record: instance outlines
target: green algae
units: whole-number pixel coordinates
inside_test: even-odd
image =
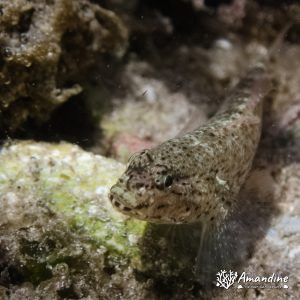
[[[55,212],[71,226],[83,234],[87,234],[95,244],[104,246],[110,251],[129,258],[136,256],[139,249],[129,241],[128,234],[138,237],[142,236],[146,226],[145,222],[127,219],[112,208],[107,196],[110,187],[124,169],[123,165],[110,160],[81,151],[78,147],[65,144],[60,145],[20,143],[21,144],[11,146],[9,150],[3,150],[0,157],[1,163],[0,172],[3,184],[6,181],[2,178],[12,178],[12,185],[5,187],[11,190],[15,188],[30,187],[28,191],[34,198],[42,200],[44,205]]]
[[[179,245],[177,240],[170,240],[169,230],[166,226],[151,225],[146,222],[127,217],[115,210],[108,199],[109,190],[112,185],[124,171],[125,166],[113,160],[81,150],[78,146],[65,143],[58,144],[40,143],[28,141],[5,144],[0,153],[0,252],[4,250],[5,256],[4,273],[8,274],[5,282],[12,284],[11,271],[20,283],[31,283],[38,288],[54,284],[53,282],[65,283],[65,293],[71,294],[69,284],[78,286],[84,277],[86,287],[97,281],[97,294],[101,295],[105,286],[106,292],[111,289],[109,282],[113,282],[113,278],[121,276],[123,272],[131,272],[132,280],[138,280],[134,273],[143,274],[145,279],[167,280],[176,277],[184,281],[191,278],[191,269],[194,262],[194,256],[187,256],[186,250]],[[175,235],[179,232],[170,228]],[[63,271],[56,271],[62,265]],[[123,285],[127,284],[125,278]]]

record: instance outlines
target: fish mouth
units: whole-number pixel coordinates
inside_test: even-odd
[[[149,195],[142,200],[138,200],[137,196],[133,192],[129,191],[125,186],[118,184],[112,186],[110,191],[109,198],[114,208],[119,211],[127,215],[135,217],[144,220],[146,219],[148,214],[147,211],[152,207],[154,203],[154,199]]]
[[[167,198],[166,195],[159,191],[144,196],[144,199],[140,199],[136,194],[131,191],[128,191],[125,186],[116,183],[110,190],[109,198],[114,208],[118,211],[124,214],[137,219],[153,223],[168,224],[184,224],[194,222],[193,210],[195,212],[195,204],[188,202],[183,203],[182,199]]]
[[[125,190],[121,187],[117,185],[113,185],[111,189],[109,195],[109,199],[114,208],[118,211],[124,214],[138,218],[139,216],[139,219],[143,219],[144,214],[143,213],[141,209],[143,205],[135,205],[136,201],[135,196],[131,193]]]
[[[110,191],[109,198],[111,202],[114,207],[115,208],[119,211],[124,212],[129,212],[134,208],[130,206],[129,205],[124,203],[123,197],[119,195],[117,188],[114,186],[113,186]]]
[[[152,197],[143,203],[135,206],[129,204],[128,197],[135,197],[132,195],[123,194],[121,195],[112,188],[109,197],[112,204],[115,209],[124,214],[134,218],[152,223],[163,224],[184,224],[189,223],[188,218],[189,214],[177,214],[174,208],[174,204],[160,201],[156,204],[154,204],[154,200]]]

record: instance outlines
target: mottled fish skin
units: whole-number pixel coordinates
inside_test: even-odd
[[[157,223],[188,223],[199,222],[209,224],[218,224],[222,222],[230,210],[234,207],[239,190],[244,182],[251,167],[260,137],[261,132],[263,99],[270,89],[271,83],[263,67],[255,67],[248,74],[232,91],[225,99],[223,105],[215,116],[205,125],[185,135],[167,141],[154,148],[145,150],[135,154],[130,160],[126,171],[111,189],[110,194],[110,199],[115,208],[128,215],[144,220]]]

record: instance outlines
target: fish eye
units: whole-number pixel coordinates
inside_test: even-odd
[[[169,175],[168,174],[165,178],[164,182],[164,186],[166,187],[170,187],[172,185],[173,181],[173,177]]]

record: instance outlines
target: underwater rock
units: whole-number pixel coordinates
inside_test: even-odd
[[[3,146],[0,157],[0,286],[4,289],[10,287],[9,293],[38,294],[50,293],[53,298],[63,295],[70,298],[97,295],[115,294],[116,284],[125,294],[127,289],[134,289],[136,294],[150,279],[165,279],[180,276],[181,280],[192,278],[191,271],[194,261],[195,255],[191,255],[191,243],[187,249],[183,249],[178,246],[174,247],[168,239],[169,226],[151,226],[146,222],[133,219],[124,216],[113,209],[108,198],[108,190],[124,170],[124,165],[110,159],[88,153],[73,145],[65,143],[53,144],[30,142],[19,142]],[[144,279],[137,283],[136,273],[143,274]],[[127,285],[128,275],[134,283]],[[194,238],[196,250],[198,240]]]
[[[121,21],[114,13],[88,1],[84,0],[75,1],[67,0],[42,1],[38,0],[19,0],[15,1],[3,0],[0,4],[0,116],[0,128],[10,131],[14,130],[28,118],[43,120],[47,119],[52,110],[71,97],[81,92],[81,84],[88,73],[88,67],[99,62],[100,55],[104,53],[119,55],[124,51],[127,41],[127,29]]]

